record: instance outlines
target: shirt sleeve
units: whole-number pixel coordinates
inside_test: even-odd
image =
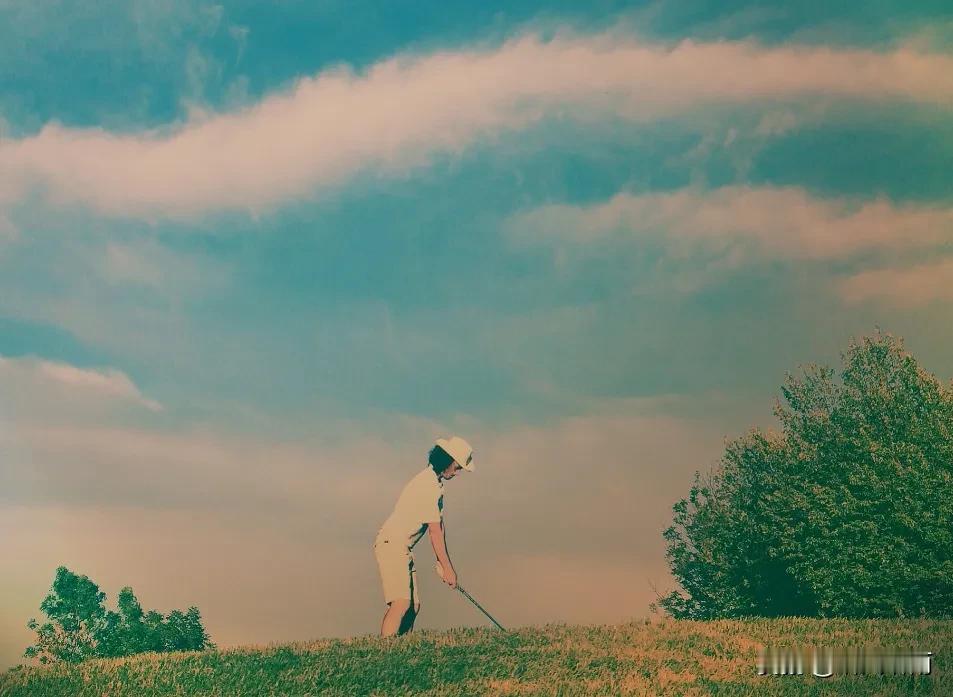
[[[419,490],[418,507],[418,511],[422,522],[442,521],[442,515],[443,501],[442,490],[437,486],[431,487],[423,487]]]

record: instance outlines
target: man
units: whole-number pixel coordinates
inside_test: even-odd
[[[374,543],[374,550],[382,580],[385,602],[388,606],[382,621],[381,636],[399,635],[411,631],[420,608],[416,574],[412,549],[427,530],[437,559],[443,570],[443,580],[452,588],[456,588],[457,576],[448,555],[443,520],[443,481],[451,479],[462,469],[473,471],[472,448],[464,439],[454,436],[448,439],[438,438],[429,454],[429,464],[404,487],[391,514],[380,528]]]

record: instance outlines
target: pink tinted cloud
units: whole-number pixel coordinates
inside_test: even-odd
[[[135,404],[153,411],[162,411],[162,405],[144,396],[137,385],[123,372],[114,368],[95,369],[78,367],[70,364],[27,357],[0,357],[0,385],[9,393],[24,397],[17,402],[21,410],[25,410],[24,402],[46,398],[53,404],[61,405],[65,399],[77,395],[81,398],[97,400],[116,400]]]
[[[138,427],[118,423],[83,423],[81,418],[50,425],[43,399],[13,424],[0,415],[0,447],[5,448],[7,493],[18,505],[0,507],[0,528],[23,532],[0,537],[0,557],[22,561],[1,587],[0,621],[19,628],[19,652],[31,640],[24,621],[33,614],[57,564],[88,574],[111,595],[129,583],[150,607],[200,607],[216,642],[226,645],[376,632],[384,607],[371,545],[377,528],[389,513],[403,484],[421,468],[433,437],[457,432],[473,442],[480,459],[478,472],[447,485],[446,512],[457,568],[503,621],[523,624],[553,621],[603,622],[643,613],[652,596],[648,580],[669,587],[661,531],[671,519],[671,504],[688,491],[694,470],[706,467],[719,455],[728,418],[723,400],[696,394],[590,404],[591,413],[549,424],[500,427],[471,420],[464,429],[390,413],[376,423],[350,424],[331,439],[289,439],[285,436],[236,432],[206,425],[179,429]],[[453,597],[430,572],[432,551],[416,548],[428,626],[453,626],[478,621],[473,608]],[[663,415],[698,401],[713,405],[714,421]],[[620,594],[588,593],[594,573]],[[14,646],[0,644],[0,669],[17,657]],[[565,595],[586,599],[566,608]],[[540,586],[541,576],[558,581]]]
[[[669,47],[606,36],[560,37],[548,42],[526,35],[494,49],[440,52],[424,56],[399,56],[376,64],[361,74],[339,67],[299,80],[291,90],[269,96],[254,106],[239,111],[195,117],[182,124],[138,134],[116,134],[100,129],[74,129],[51,123],[34,136],[0,143],[0,199],[9,203],[40,186],[56,202],[85,204],[105,214],[142,217],[195,216],[218,210],[258,211],[314,192],[364,170],[391,172],[422,165],[435,154],[456,152],[495,132],[525,127],[555,110],[577,116],[652,119],[707,105],[827,97],[873,100],[908,100],[953,107],[953,56],[900,49],[888,53],[809,46],[764,47],[750,42],[683,43]]]
[[[736,186],[710,190],[684,189],[671,192],[643,194],[621,193],[606,202],[587,207],[548,205],[519,215],[508,223],[513,240],[522,243],[549,241],[582,247],[613,242],[636,241],[643,235],[663,236],[675,256],[700,247],[722,252],[740,240],[752,243],[748,254],[795,260],[822,260],[845,259],[864,252],[930,248],[953,240],[953,208],[917,204],[896,204],[884,199],[818,198],[796,187],[756,187]]]
[[[938,262],[932,262],[906,268],[888,268],[863,271],[848,278],[839,284],[840,296],[845,303],[854,304],[871,301],[880,303],[903,309],[907,309],[937,301],[946,301],[953,300],[953,258],[948,258]]]

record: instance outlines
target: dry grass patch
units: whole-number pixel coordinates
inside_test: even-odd
[[[912,643],[937,651],[937,673],[944,673],[953,643],[953,622],[860,622],[789,619],[717,622],[639,621],[616,626],[584,626],[550,625],[502,633],[489,629],[461,629],[448,632],[422,631],[392,641],[369,636],[343,640],[329,639],[183,654],[151,654],[65,666],[27,668],[0,675],[0,693],[6,697],[59,697],[63,695],[125,697],[186,695],[212,697],[259,695],[416,695],[431,697],[473,697],[477,695],[702,695],[716,690],[719,694],[838,695],[876,694],[858,688],[875,684],[851,679],[832,680],[821,684],[805,676],[780,679],[756,676],[757,649],[762,645],[835,646],[860,643],[900,647]],[[886,678],[876,683],[888,695],[927,694],[910,680]],[[932,694],[953,694],[953,681],[938,675],[931,679]]]

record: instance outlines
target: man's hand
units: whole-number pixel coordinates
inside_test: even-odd
[[[444,582],[453,589],[455,589],[457,585],[457,576],[455,570],[451,567],[450,569],[444,570],[443,577]]]
[[[449,563],[445,566],[439,560],[435,562],[435,570],[439,577],[452,588],[457,588],[457,577],[455,571]],[[445,568],[450,570],[445,573]]]

